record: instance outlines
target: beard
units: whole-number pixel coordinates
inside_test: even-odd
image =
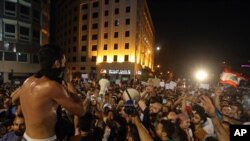
[[[14,132],[16,136],[21,137],[19,136],[23,136],[24,132],[25,131],[16,131]]]
[[[45,76],[49,78],[51,80],[53,80],[59,83],[62,83],[62,81],[64,77],[64,75],[65,67],[60,67],[62,68],[57,68],[43,69],[39,71],[35,74],[35,77],[39,78],[43,76]]]

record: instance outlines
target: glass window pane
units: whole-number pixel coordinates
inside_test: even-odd
[[[5,52],[4,55],[4,60],[7,61],[16,61],[17,57],[16,58],[16,53],[12,52]]]

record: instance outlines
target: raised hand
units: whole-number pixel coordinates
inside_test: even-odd
[[[199,98],[201,102],[199,105],[203,107],[205,111],[209,114],[209,116],[213,117],[216,116],[215,109],[215,107],[209,97],[202,95],[204,96],[202,96]]]

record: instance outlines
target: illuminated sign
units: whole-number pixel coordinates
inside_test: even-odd
[[[119,70],[109,70],[109,74],[118,74],[119,72]]]
[[[110,73],[108,74],[123,74],[130,75],[131,74],[131,70],[117,70],[119,69],[115,70],[110,69],[108,72]]]

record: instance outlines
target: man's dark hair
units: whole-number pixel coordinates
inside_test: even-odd
[[[173,135],[175,131],[175,125],[169,120],[162,120],[159,122],[163,125],[163,129],[162,130],[167,133],[168,138],[172,138]]]
[[[47,69],[52,67],[54,62],[57,60],[62,60],[63,58],[63,52],[58,46],[52,45],[47,44],[47,45],[42,46],[39,51],[38,54],[39,61],[41,69],[42,70]]]
[[[192,109],[194,111],[200,116],[202,123],[202,124],[206,122],[207,120],[207,116],[205,111],[204,108],[199,105],[198,106],[197,104],[193,106]]]
[[[89,113],[87,113],[79,119],[79,126],[80,130],[86,132],[90,132],[92,125],[91,127],[93,119],[93,118],[92,114],[88,112]]]

